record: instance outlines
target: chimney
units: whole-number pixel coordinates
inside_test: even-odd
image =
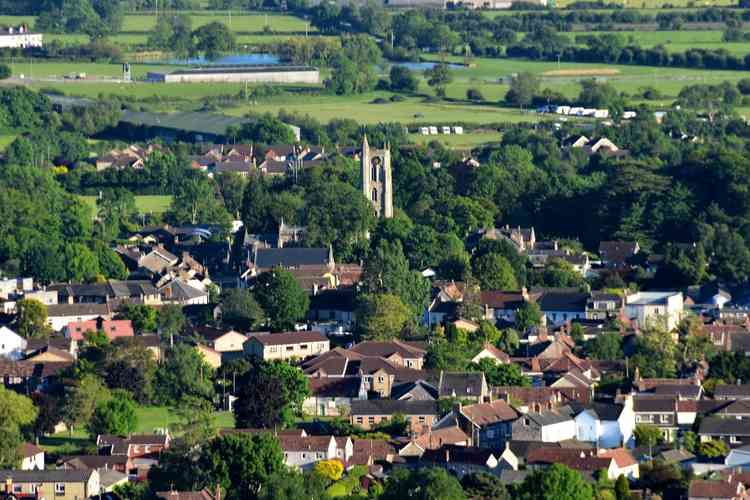
[[[6,479],[5,488],[5,493],[9,496],[12,492],[12,488],[13,482],[12,478],[8,478]]]
[[[445,451],[445,462],[448,463],[450,462],[450,454],[449,449],[446,448]]]
[[[219,484],[217,483],[215,487],[215,491],[214,500],[221,500],[221,488]]]

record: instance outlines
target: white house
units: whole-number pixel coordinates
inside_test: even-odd
[[[635,418],[632,397],[627,397],[622,404],[593,403],[590,408],[586,408],[575,417],[576,431],[576,437],[579,441],[595,443],[598,448],[617,448],[621,446],[634,447],[634,438],[633,433],[635,425]]]
[[[45,452],[40,448],[30,443],[24,443],[20,445],[19,454],[22,460],[21,465],[21,470],[45,470]]]
[[[312,468],[318,462],[324,460],[339,459],[345,463],[351,458],[354,452],[352,440],[348,437],[337,438],[333,436],[301,436],[279,435],[278,438],[284,454],[284,461],[287,466],[303,469]]]
[[[0,33],[0,48],[17,48],[42,47],[43,43],[43,35],[40,33],[30,33],[25,25],[15,28],[11,27]]]
[[[25,339],[8,328],[4,326],[0,328],[0,357],[4,357],[14,361],[19,360],[23,357],[23,353],[27,347],[27,341]]]
[[[626,300],[625,313],[629,319],[635,321],[638,327],[646,327],[650,322],[657,321],[665,321],[666,328],[671,331],[676,327],[682,317],[684,305],[682,292],[639,292],[627,296]]]

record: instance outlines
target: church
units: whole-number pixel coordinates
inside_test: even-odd
[[[383,149],[370,148],[365,134],[360,157],[360,164],[362,179],[362,188],[364,196],[372,203],[378,218],[393,218],[393,197],[391,155],[388,145]]]

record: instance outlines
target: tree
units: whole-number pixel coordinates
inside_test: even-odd
[[[522,72],[515,76],[511,79],[510,88],[505,96],[505,101],[510,104],[520,107],[524,107],[529,105],[539,90],[540,85],[539,80],[534,74],[527,72]]]
[[[406,325],[413,317],[410,309],[402,302],[398,296],[391,294],[369,294],[362,297],[356,312],[356,319],[359,338],[369,340],[387,340],[398,338]]]
[[[207,59],[211,60],[218,58],[223,53],[229,52],[235,48],[236,42],[234,34],[227,26],[220,22],[214,21],[198,28],[192,33],[195,40],[195,49],[203,53]]]
[[[624,358],[622,347],[623,341],[621,336],[615,332],[603,333],[590,340],[586,346],[586,351],[591,358],[599,360],[619,360]]]
[[[326,500],[330,498],[326,490],[327,482],[323,477],[314,472],[305,474],[292,470],[272,474],[264,484],[259,496],[257,500],[275,500],[279,499],[294,500]]]
[[[725,456],[729,453],[729,449],[725,442],[721,440],[715,440],[713,439],[708,441],[704,441],[699,444],[697,448],[698,454],[703,457],[711,459]]]
[[[244,226],[249,233],[265,233],[277,230],[276,226],[276,222],[272,217],[270,212],[271,198],[268,186],[263,176],[258,175],[249,175],[243,194],[241,213],[241,217]]]
[[[4,80],[10,78],[12,75],[12,71],[10,67],[8,65],[4,64],[0,64],[0,80]]]
[[[613,85],[607,82],[600,83],[594,79],[580,81],[581,91],[576,102],[580,105],[588,107],[608,109],[612,117],[619,118],[624,110],[624,99]]]
[[[518,498],[522,500],[593,500],[594,494],[592,486],[584,480],[580,473],[560,464],[555,464],[543,471],[536,471],[526,477],[520,486]]]
[[[432,68],[425,70],[424,75],[429,86],[434,88],[435,92],[438,97],[445,97],[446,91],[446,87],[453,80],[453,76],[446,63],[440,63],[434,65]]]
[[[122,389],[128,391],[139,404],[150,404],[154,398],[154,388],[157,366],[153,352],[141,342],[139,338],[117,338],[105,350],[104,360],[101,365],[101,372],[105,374],[105,383],[112,389]]]
[[[141,304],[132,304],[128,303],[121,306],[118,313],[118,318],[132,321],[133,328],[137,334],[156,332],[157,326],[158,314],[156,309],[152,306]]]
[[[525,332],[531,328],[541,325],[542,319],[542,313],[539,305],[534,302],[525,302],[516,312],[515,324],[517,329],[521,332]]]
[[[179,182],[170,207],[165,216],[169,222],[176,225],[187,224],[199,224],[203,223],[217,225],[225,229],[229,228],[232,218],[216,195],[215,187],[210,179],[200,172]]]
[[[653,447],[663,440],[661,430],[656,426],[648,424],[637,424],[634,430],[634,435],[638,446],[648,446],[650,450],[649,454],[653,457]]]
[[[479,279],[480,285],[483,290],[514,290],[518,289],[518,284],[509,261],[499,254],[493,253],[487,253],[477,258],[474,263],[474,275]]]
[[[64,258],[67,263],[66,273],[66,277],[69,281],[78,282],[90,282],[96,279],[99,272],[99,266],[98,261],[95,255],[89,248],[82,244],[78,243],[71,243],[64,246]]]
[[[531,387],[531,380],[528,376],[523,375],[519,366],[515,364],[503,364],[489,358],[482,358],[478,363],[474,363],[468,368],[479,371],[484,372],[488,384],[492,386],[508,386]]]
[[[136,430],[138,422],[138,417],[136,413],[136,405],[129,393],[122,390],[115,390],[109,400],[101,402],[97,406],[87,427],[89,434],[93,436],[101,434],[107,434],[125,437]]]
[[[235,420],[238,427],[251,427],[272,428],[279,425],[290,425],[302,412],[302,404],[309,395],[309,388],[308,381],[301,370],[284,362],[267,362],[255,360],[253,364],[240,379],[238,384],[240,388],[237,392],[238,399],[234,406]]]
[[[282,472],[285,468],[283,452],[277,439],[269,433],[255,434],[238,433],[225,435],[210,441],[200,455],[199,462],[202,473],[201,483],[206,486],[214,486],[218,484],[227,494],[228,500],[249,500],[256,497],[272,475]]]
[[[19,466],[20,458],[17,453],[22,440],[21,428],[33,423],[37,417],[37,411],[31,399],[11,391],[0,385],[0,467],[13,470]]]
[[[99,270],[102,276],[109,279],[122,280],[127,279],[129,273],[125,265],[119,255],[106,245],[99,241],[94,243],[94,252],[99,265]]]
[[[316,463],[314,468],[314,472],[332,482],[338,481],[341,478],[344,471],[343,466],[340,460],[323,460]]]
[[[91,374],[85,374],[72,386],[66,388],[65,405],[63,411],[63,421],[71,432],[75,427],[86,424],[90,421],[96,409],[99,405],[110,398],[110,394],[103,382],[98,376]]]
[[[379,496],[381,500],[400,500],[406,498],[417,500],[466,500],[466,496],[459,482],[444,469],[432,468],[419,468],[411,470],[399,468],[392,473],[390,478],[386,483],[383,494]]]
[[[673,339],[672,334],[657,324],[648,325],[643,331],[641,335],[636,338],[634,352],[630,362],[635,367],[639,368],[641,376],[648,378],[674,378],[677,371],[677,346]]]
[[[413,93],[418,90],[419,80],[409,68],[399,65],[394,65],[390,67],[389,77],[391,90],[397,92],[402,92]]]
[[[296,322],[304,318],[309,307],[309,297],[297,282],[291,272],[281,268],[275,268],[258,276],[254,292],[256,299],[270,319],[270,327],[276,331],[281,331],[294,329]]]
[[[45,338],[49,336],[51,332],[51,328],[47,325],[47,307],[40,302],[34,299],[21,299],[16,303],[17,319],[17,327],[19,335],[27,339],[38,338]]]
[[[502,331],[499,339],[496,345],[505,352],[509,354],[515,352],[518,348],[520,344],[520,340],[519,335],[517,331],[511,328],[507,328]]]
[[[159,367],[156,373],[156,398],[165,404],[175,405],[187,397],[211,400],[214,394],[214,387],[211,379],[212,369],[194,347],[186,344],[179,344],[167,351],[166,358]]]
[[[243,124],[238,131],[237,136],[237,140],[244,141],[251,141],[263,144],[292,144],[297,141],[291,127],[269,113],[266,113],[261,115],[253,117],[253,119]]]
[[[427,304],[430,286],[428,281],[423,278],[419,272],[410,270],[400,242],[380,241],[365,263],[361,281],[364,289],[367,293],[389,293],[399,296],[402,302],[411,309],[413,316],[421,315]]]
[[[234,327],[244,331],[248,331],[253,329],[263,321],[265,317],[265,313],[254,297],[252,293],[244,289],[230,288],[223,291],[221,297],[221,301],[222,321]]]
[[[498,477],[486,473],[481,472],[477,473],[465,474],[461,480],[461,484],[468,497],[477,500],[510,500],[510,497],[505,486]]]
[[[169,339],[170,348],[174,346],[174,336],[180,334],[183,330],[187,322],[182,310],[181,306],[174,304],[168,304],[162,306],[158,313],[158,317],[157,322],[158,326],[158,330],[162,338]]]
[[[617,479],[615,483],[615,492],[616,500],[631,500],[631,495],[630,490],[629,483],[626,477],[622,474],[620,474]]]

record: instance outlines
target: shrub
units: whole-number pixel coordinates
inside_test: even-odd
[[[737,87],[741,94],[746,95],[750,95],[750,78],[746,78],[739,80],[737,83]]]
[[[479,89],[473,88],[469,88],[466,93],[467,99],[473,101],[484,101],[485,99],[483,95]]]

